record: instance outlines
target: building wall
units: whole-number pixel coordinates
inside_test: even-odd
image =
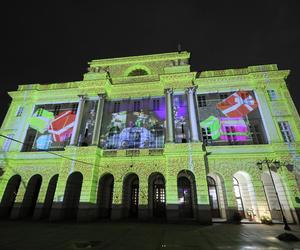
[[[250,218],[248,211],[253,211],[255,221],[259,221],[262,217],[271,215],[262,180],[262,173],[268,170],[266,164],[259,170],[256,163],[266,158],[280,160],[281,163],[290,163],[294,165],[293,173],[283,167],[273,174],[275,179],[283,184],[277,186],[280,199],[284,206],[284,212],[289,222],[298,222],[300,206],[299,199],[299,150],[298,146],[300,126],[299,116],[284,82],[290,71],[278,70],[276,65],[253,66],[242,69],[233,69],[220,71],[190,72],[188,63],[189,53],[183,52],[147,56],[113,59],[95,60],[90,63],[90,72],[86,73],[83,81],[44,85],[36,84],[19,86],[18,91],[10,92],[12,102],[1,128],[1,136],[13,135],[13,139],[7,151],[7,138],[1,137],[0,163],[5,173],[0,177],[0,197],[3,197],[11,176],[19,175],[22,181],[15,195],[15,202],[8,216],[18,218],[23,216],[25,190],[30,185],[30,178],[38,173],[41,177],[41,184],[34,208],[33,217],[38,219],[45,216],[45,201],[50,180],[54,176],[58,174],[58,179],[51,207],[51,213],[46,215],[53,221],[64,219],[69,208],[64,202],[66,185],[72,173],[80,172],[83,176],[77,220],[93,220],[99,217],[99,180],[106,174],[111,174],[114,180],[113,185],[111,219],[118,219],[124,217],[124,184],[130,174],[136,174],[139,182],[139,219],[148,219],[153,217],[148,195],[153,187],[149,183],[149,177],[155,173],[160,173],[165,179],[166,216],[167,220],[179,220],[181,203],[178,197],[178,178],[185,177],[190,181],[192,193],[192,217],[202,223],[211,223],[211,213],[206,176],[209,175],[216,180],[221,219],[231,220],[238,209],[233,188],[233,177],[239,179],[246,219]],[[70,143],[61,151],[21,152],[31,118],[35,111],[37,105],[78,102],[83,94],[88,100],[99,101],[98,94],[104,94],[107,101],[126,99],[165,97],[167,101],[166,89],[172,89],[174,94],[186,95],[186,88],[197,87],[194,95],[195,109],[188,108],[188,118],[193,111],[197,119],[198,141],[191,138],[194,128],[189,127],[192,122],[188,119],[186,125],[189,130],[186,143],[176,143],[168,141],[170,129],[167,119],[164,123],[165,143],[163,148],[107,149],[99,147],[89,139],[88,146],[79,144],[79,134],[83,135],[86,128],[85,122],[79,127],[75,144]],[[202,112],[196,97],[210,93],[230,93],[243,90],[253,91],[266,134],[265,144],[233,145],[204,145],[201,139],[200,121],[198,112]],[[293,137],[293,142],[285,143],[278,123],[282,121],[288,121]],[[127,77],[134,69],[144,69],[149,75]],[[101,119],[95,114],[92,123],[100,129]],[[276,94],[275,100],[270,100],[268,90],[274,90]],[[0,213],[4,216],[5,204],[2,198]],[[21,116],[16,116],[20,105],[24,108]]]

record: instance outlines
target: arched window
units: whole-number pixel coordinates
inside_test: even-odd
[[[137,76],[148,75],[148,72],[146,70],[142,69],[134,69],[136,70],[132,70],[128,75],[129,76]]]
[[[240,188],[238,180],[234,177],[233,178],[233,184],[234,192],[235,196],[238,209],[239,212],[243,218],[245,217],[244,210]]]
[[[208,188],[209,194],[209,199],[212,213],[212,217],[215,218],[220,218],[219,204],[217,190],[216,183],[214,179],[212,177],[208,176],[207,177]]]

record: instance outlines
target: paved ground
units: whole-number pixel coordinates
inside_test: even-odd
[[[61,249],[67,250],[82,249],[110,249],[151,250],[172,250],[218,249],[300,249],[300,242],[286,243],[274,238],[278,235],[283,232],[282,225],[272,225],[272,226],[252,224],[233,225],[227,224],[215,224],[211,226],[202,226],[194,224],[172,224],[120,222],[97,222],[86,224],[64,223],[55,223],[24,221],[0,221],[0,250],[21,249],[40,249],[44,250]],[[292,233],[300,238],[300,226],[292,226]]]

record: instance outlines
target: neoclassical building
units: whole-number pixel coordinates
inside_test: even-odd
[[[191,72],[189,62],[190,52],[181,52],[96,60],[91,61],[82,81],[60,83],[19,85],[18,90],[9,92],[12,101],[0,131],[1,141],[0,164],[2,174],[0,178],[0,217],[15,219],[29,217],[54,221],[70,219],[81,221],[91,221],[103,218],[115,220],[129,217],[144,220],[163,217],[168,221],[195,220],[206,225],[216,220],[230,221],[239,214],[245,220],[260,222],[262,218],[270,218],[274,221],[282,221],[280,205],[288,223],[299,223],[300,214],[299,167],[300,119],[285,83],[290,70],[279,70],[275,64],[251,66],[245,68],[196,72]]]

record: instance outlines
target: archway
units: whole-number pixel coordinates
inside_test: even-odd
[[[220,174],[216,173],[210,173],[206,176],[209,178],[209,177],[212,178],[215,184],[215,188],[216,192],[215,191],[216,197],[215,196],[213,191],[210,192],[210,186],[208,181],[208,187],[209,195],[212,197],[209,197],[211,206],[212,208],[212,198],[217,199],[217,200],[219,212],[220,213],[212,211],[212,217],[215,218],[219,218],[226,219],[227,217],[227,212],[228,206],[227,199],[225,191],[225,185],[223,177]],[[211,189],[214,189],[212,186]]]
[[[165,180],[162,174],[157,172],[151,174],[148,179],[148,203],[151,214],[155,217],[165,217],[166,215],[166,207],[165,186]]]
[[[13,207],[15,200],[21,181],[21,176],[19,175],[13,175],[9,180],[7,184],[3,195],[2,198],[0,206],[0,217],[4,218],[9,216]]]
[[[114,182],[114,178],[112,174],[105,174],[100,178],[98,186],[98,193],[97,202],[99,210],[99,217],[102,218],[110,218],[111,214],[112,205],[113,193]]]
[[[275,191],[271,178],[270,174],[268,172],[264,172],[263,174],[262,172],[261,178],[266,196],[267,201],[272,220],[277,221],[282,221],[282,217],[278,200]],[[272,174],[276,189],[283,211],[284,214],[288,222],[294,222],[290,207],[287,198],[285,190],[281,180],[278,174],[272,171]]]
[[[58,174],[56,174],[50,179],[47,190],[46,195],[43,206],[43,209],[42,218],[48,218],[50,215],[51,210],[55,193],[56,188],[58,179]]]
[[[123,188],[123,200],[124,216],[127,217],[133,217],[133,218],[138,216],[139,195],[139,179],[137,175],[132,173],[132,174],[127,175],[124,179]]]
[[[22,218],[31,217],[33,216],[37,200],[41,185],[42,181],[42,176],[38,174],[31,177],[27,185],[26,190],[22,203],[20,211],[20,217]]]
[[[79,172],[73,172],[68,178],[65,190],[63,202],[63,206],[64,216],[63,214],[64,219],[69,220],[75,219],[77,218],[78,206],[79,206],[81,190],[83,178],[82,174]]]
[[[221,217],[220,213],[220,209],[218,195],[217,187],[216,182],[212,177],[208,176],[207,177],[208,188],[209,196],[209,200],[211,208],[212,218],[219,218]]]
[[[197,202],[195,177],[194,177],[193,173],[187,170],[180,171],[177,177],[178,192],[179,206],[179,216],[182,217],[190,217],[192,218],[196,213],[195,209],[196,209]]]
[[[255,218],[253,217],[257,215],[257,207],[255,194],[252,182],[250,177],[249,174],[248,174],[244,172],[240,171],[236,173],[235,173],[233,177],[233,185],[234,193],[236,200],[237,208],[242,218],[246,218],[250,220],[252,220]]]

